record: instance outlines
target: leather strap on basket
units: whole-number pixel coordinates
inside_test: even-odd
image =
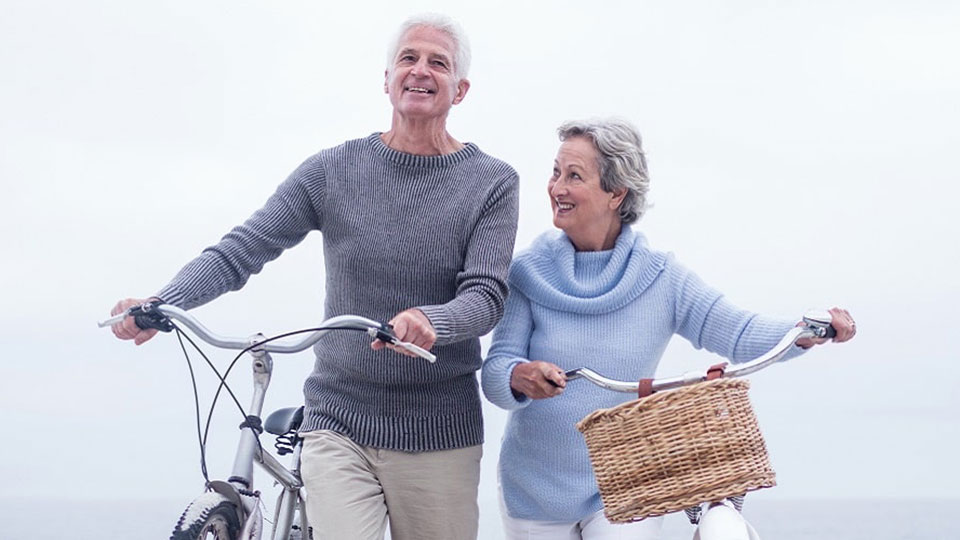
[[[721,363],[711,366],[707,371],[706,381],[718,379],[723,377],[726,368],[728,364],[726,363]]]
[[[651,395],[654,393],[653,386],[653,379],[645,378],[638,381],[638,397],[643,398]],[[713,380],[722,378],[728,365],[727,363],[720,363],[710,367],[707,371],[706,380]]]
[[[652,387],[653,379],[648,378],[639,380],[638,389],[638,397],[643,398],[653,394],[651,393],[655,393]]]

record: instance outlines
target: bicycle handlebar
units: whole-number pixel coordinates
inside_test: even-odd
[[[102,328],[121,322],[127,316],[133,316],[140,329],[153,328],[166,332],[173,330],[171,319],[179,322],[188,328],[202,340],[213,346],[225,349],[244,350],[261,341],[255,338],[222,336],[210,331],[194,317],[178,307],[157,302],[152,302],[132,307],[125,312],[97,323]],[[428,351],[416,345],[399,340],[393,333],[392,326],[363,317],[354,315],[341,315],[323,321],[317,330],[299,339],[271,342],[257,347],[262,351],[281,353],[296,353],[311,347],[331,331],[339,329],[355,329],[365,331],[372,337],[414,353],[432,363],[436,361],[436,356]]]
[[[831,323],[833,318],[826,312],[811,312],[803,317],[803,325],[792,329],[768,352],[753,360],[728,369],[729,363],[718,364],[706,372],[692,371],[679,376],[637,382],[623,381],[608,378],[585,367],[576,368],[565,372],[567,380],[585,379],[598,386],[614,391],[628,393],[640,393],[642,383],[650,393],[679,387],[705,381],[712,378],[711,371],[719,370],[722,377],[738,377],[747,375],[765,368],[781,359],[799,340],[806,338],[832,338],[837,334]]]

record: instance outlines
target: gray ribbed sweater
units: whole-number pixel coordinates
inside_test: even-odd
[[[457,153],[440,156],[419,156],[393,151],[376,134],[322,151],[306,160],[244,224],[237,227],[183,268],[156,296],[187,310],[240,287],[267,262],[301,241],[310,230],[322,230],[326,276],[325,315],[357,314],[384,321],[404,309],[417,306],[427,315],[437,332],[435,365],[386,350],[371,351],[367,335],[353,332],[333,332],[315,346],[316,366],[304,385],[306,412],[303,430],[333,429],[363,445],[408,451],[448,449],[482,444],[482,416],[475,372],[481,365],[479,337],[491,330],[501,316],[507,291],[505,280],[513,249],[518,213],[518,175],[509,165],[487,155],[470,142]]]

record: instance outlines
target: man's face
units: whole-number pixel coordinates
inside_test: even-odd
[[[408,118],[437,118],[446,117],[452,105],[457,104],[464,98],[470,83],[465,80],[456,80],[454,58],[455,44],[447,33],[431,27],[417,26],[408,30],[401,39],[398,51],[385,75],[385,91],[389,96],[395,111]]]

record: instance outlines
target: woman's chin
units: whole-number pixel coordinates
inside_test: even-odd
[[[554,227],[566,233],[567,233],[569,228],[569,223],[562,219],[554,218],[553,223]]]

